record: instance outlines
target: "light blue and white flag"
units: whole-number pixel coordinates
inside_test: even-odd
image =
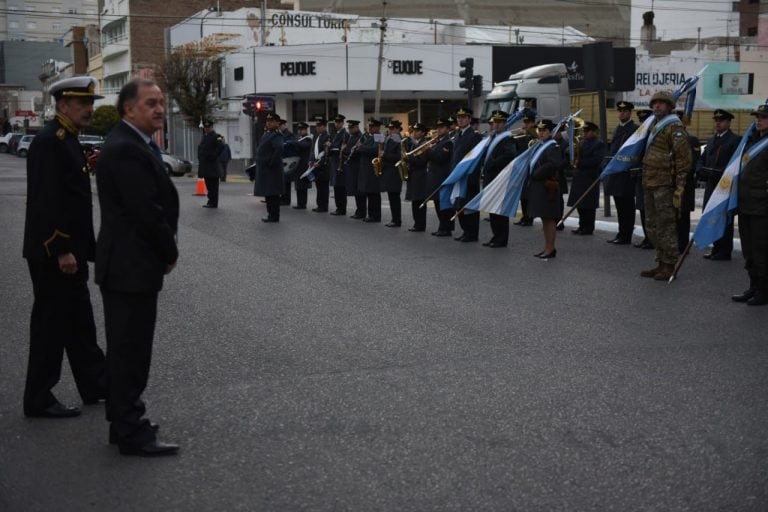
[[[604,168],[600,176],[601,180],[612,174],[623,172],[628,172],[630,169],[638,166],[643,158],[646,147],[646,139],[650,132],[650,127],[653,123],[655,118],[652,114],[646,120],[625,142]],[[685,109],[685,114],[689,119],[693,109],[693,103],[695,100],[695,89],[698,81],[705,68],[703,68],[695,75],[690,77],[681,84],[673,94],[673,102],[677,102],[682,94],[688,93],[688,97]]]
[[[467,196],[467,187],[468,177],[480,162],[490,141],[490,137],[487,136],[474,146],[454,168],[450,174],[441,185],[439,193],[439,202],[441,210],[453,208],[455,198]]]
[[[541,144],[537,143],[519,155],[502,170],[493,181],[468,203],[464,207],[464,211],[484,211],[495,214],[514,218],[528,172],[529,163],[535,151]]]
[[[747,141],[757,128],[754,122],[742,138],[738,147],[725,169],[702,214],[693,236],[694,242],[701,250],[706,248],[724,235],[726,227],[732,220],[731,214],[738,206],[738,183],[742,166],[768,147],[768,139],[764,138],[745,152],[744,149]]]

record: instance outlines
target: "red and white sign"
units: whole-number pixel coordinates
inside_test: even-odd
[[[15,116],[18,117],[28,117],[35,118],[37,117],[37,113],[33,111],[27,110],[16,110],[15,112]]]

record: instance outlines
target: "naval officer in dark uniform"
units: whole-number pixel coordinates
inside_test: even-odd
[[[737,148],[741,138],[731,131],[730,127],[731,121],[734,117],[731,113],[721,109],[714,110],[713,119],[715,123],[715,133],[708,141],[699,161],[696,175],[706,178],[706,185],[704,195],[704,206],[705,206],[718,184],[726,167]],[[734,232],[733,221],[727,224],[723,238],[714,242],[712,250],[704,254],[704,258],[712,260],[730,260],[733,247],[733,240]]]
[[[329,172],[334,192],[335,210],[329,214],[336,216],[346,216],[347,202],[346,179],[343,166],[342,153],[346,148],[350,136],[348,131],[344,127],[346,116],[339,114],[334,117],[334,124],[335,132],[332,137],[332,141],[329,147],[329,154],[328,158]]]
[[[80,414],[80,408],[62,405],[53,394],[51,389],[59,382],[64,350],[67,355],[78,391],[84,403],[90,404],[106,397],[105,356],[96,341],[96,332],[88,286],[88,261],[94,261],[95,251],[90,174],[90,165],[78,140],[79,130],[90,124],[95,98],[103,98],[94,93],[96,80],[88,75],[61,80],[53,84],[49,89],[56,102],[56,117],[41,130],[30,146],[27,162],[27,199],[23,251],[31,276],[34,298],[30,326],[30,347],[24,399],[25,416],[57,418],[72,417]]]
[[[472,117],[472,109],[461,108],[456,113],[458,129],[454,139],[451,166],[451,172],[465,156],[483,139],[482,135],[473,129],[470,124]],[[463,233],[454,240],[462,242],[478,242],[479,224],[479,212],[468,213],[462,212],[458,216]],[[467,188],[466,197],[458,197],[453,206],[457,212],[480,191],[480,167],[478,164],[467,177]]]
[[[430,234],[439,237],[450,237],[455,227],[455,221],[451,220],[453,213],[452,209],[442,209],[436,192],[442,183],[450,173],[450,165],[453,153],[453,140],[451,136],[451,119],[439,118],[436,122],[437,135],[430,149],[426,151],[427,171],[427,191],[434,192],[433,199],[439,223],[438,229]]]
[[[607,194],[612,196],[616,207],[618,224],[618,232],[615,237],[607,242],[618,245],[626,245],[631,243],[635,219],[635,184],[629,173],[616,173],[609,176],[606,181],[605,188]],[[609,156],[614,156],[629,137],[636,131],[638,127],[631,118],[634,106],[631,102],[621,101],[616,105],[619,121],[619,125],[615,128],[609,149]]]
[[[218,208],[220,172],[218,159],[224,147],[224,138],[213,130],[214,122],[206,119],[203,123],[203,136],[198,147],[198,177],[204,178],[208,194],[208,203],[202,206],[205,208]]]
[[[493,112],[489,120],[493,130],[487,151],[482,162],[482,179],[484,186],[488,186],[498,175],[517,155],[517,146],[516,142],[507,129],[506,123],[509,116],[505,111],[498,110]],[[493,236],[488,242],[483,243],[483,246],[494,248],[506,247],[508,243],[509,229],[509,217],[490,213],[490,223]]]
[[[278,223],[280,216],[280,198],[283,188],[283,149],[284,139],[278,128],[280,119],[276,113],[270,112],[265,117],[265,131],[260,140],[256,153],[256,176],[254,182],[254,196],[265,196],[268,216],[261,220],[266,223]]]
[[[425,201],[430,191],[427,188],[427,162],[424,150],[417,153],[406,157],[406,162],[409,169],[409,176],[406,187],[406,200],[411,202],[411,207],[414,224],[408,231],[415,232],[424,232],[426,229],[426,208],[421,208],[421,204]],[[426,126],[421,123],[416,123],[411,128],[411,136],[408,145],[408,152],[412,152],[423,145],[427,142],[425,137],[427,132]]]

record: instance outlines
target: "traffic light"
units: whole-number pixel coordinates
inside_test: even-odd
[[[462,68],[459,73],[459,76],[464,79],[459,83],[460,88],[465,89],[471,91],[473,87],[473,72],[474,58],[466,58],[460,61],[460,67]]]
[[[256,117],[256,111],[254,102],[249,101],[242,102],[242,104],[244,108],[242,111],[245,115],[252,117]]]
[[[472,94],[474,97],[478,97],[482,95],[483,87],[483,79],[482,75],[474,75],[472,78]]]

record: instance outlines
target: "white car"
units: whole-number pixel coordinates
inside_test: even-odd
[[[16,151],[17,156],[24,158],[28,155],[29,148],[35,135],[24,135],[19,141]]]
[[[0,136],[0,153],[8,153],[10,149],[10,142],[14,135],[13,131],[6,134],[7,135]]]

